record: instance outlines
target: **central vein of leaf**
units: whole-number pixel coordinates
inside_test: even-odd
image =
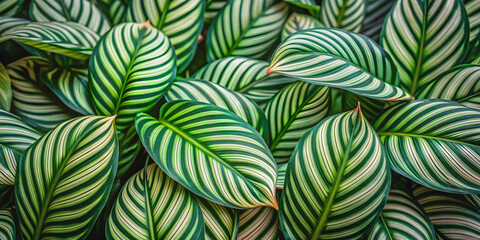
[[[66,21],[72,21],[72,18],[66,7],[65,1],[63,0],[58,1],[60,2],[62,9],[66,19],[68,20]]]
[[[335,27],[338,28],[342,28],[341,24],[343,20],[344,15],[346,10],[348,0],[343,0],[342,3],[340,10],[340,11],[336,20],[336,24]]]
[[[148,239],[152,240],[156,239],[154,222],[153,221],[153,215],[151,207],[150,196],[150,190],[147,183],[147,178],[148,180],[147,173],[147,164],[145,164],[144,171],[144,180],[143,178],[145,197],[145,205],[146,209],[145,209],[147,217],[147,225],[149,234],[149,238]]]
[[[390,231],[390,230],[387,224],[382,215],[380,215],[380,218],[385,229],[389,237],[388,239],[394,239],[391,234]]]
[[[415,72],[414,76],[412,80],[412,85],[410,93],[413,97],[417,86],[420,74],[420,71],[423,60],[424,47],[426,36],[426,30],[428,18],[428,1],[424,1],[424,5],[423,20],[421,36],[419,50],[418,49],[417,56],[418,56],[415,68]]]

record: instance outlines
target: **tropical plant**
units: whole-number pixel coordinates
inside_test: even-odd
[[[0,0],[0,239],[389,239],[480,239],[480,64],[480,0],[167,0]]]

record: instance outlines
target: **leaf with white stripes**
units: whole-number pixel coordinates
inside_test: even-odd
[[[131,0],[127,10],[126,17],[126,22],[144,22],[148,19],[152,25],[167,36],[174,48],[177,61],[177,68],[179,73],[183,72],[188,66],[193,59],[197,46],[197,41],[203,27],[203,19],[205,8],[205,0],[192,0],[188,1],[182,0]]]
[[[20,225],[20,232],[24,239],[85,239],[92,228],[106,201],[114,180],[118,158],[118,145],[113,117],[88,116],[76,118],[65,122],[43,136],[23,153],[18,165],[15,186],[16,209]]]
[[[67,56],[75,59],[84,60],[89,58],[95,45],[100,38],[98,34],[92,30],[80,24],[72,22],[33,22],[17,28],[15,30],[3,35],[0,38],[0,42],[8,40],[14,40],[34,48]]]
[[[452,101],[430,99],[413,101],[409,103],[397,105],[389,109],[379,116],[373,125],[384,144],[390,157],[392,169],[404,176],[427,187],[442,191],[454,193],[480,193],[480,137],[480,110],[469,108]]]
[[[322,0],[322,3],[320,13],[320,20],[324,23],[326,27],[331,28],[337,28],[349,31],[355,32],[359,32],[362,26],[365,15],[366,6],[367,0],[344,0],[340,1],[336,0]]]
[[[392,57],[397,67],[401,82],[401,86],[413,96],[418,89],[434,80],[445,71],[464,60],[468,48],[469,36],[468,21],[466,13],[461,0],[398,0],[389,15],[386,17],[384,26],[380,38],[380,42],[383,47]]]
[[[132,125],[136,113],[150,110],[167,92],[173,81],[176,73],[175,66],[175,55],[167,37],[163,33],[152,27],[147,23],[141,24],[127,23],[118,25],[101,38],[94,51],[89,63],[89,80],[88,85],[93,104],[98,115],[116,116],[116,125],[118,130],[122,130]]]
[[[99,9],[100,10],[109,18],[112,25],[117,25],[123,22],[124,22],[127,8],[128,3],[129,4],[130,0],[89,0],[93,2],[94,2]]]
[[[374,227],[366,239],[372,240],[383,239],[412,239],[435,240],[436,238],[435,230],[429,218],[425,214],[422,208],[418,204],[415,199],[404,191],[396,189],[392,189],[389,194],[387,202],[381,214]]]
[[[205,238],[208,239],[229,240],[233,240],[237,239],[238,230],[239,226],[239,220],[238,211],[235,209],[228,208],[210,201],[196,197],[201,208],[203,216],[205,223]]]
[[[275,185],[277,174],[276,164],[264,141],[256,130],[239,117],[227,110],[210,104],[193,101],[172,101],[164,104],[160,110],[158,120],[144,113],[137,114],[135,125],[141,140],[150,155],[155,161],[168,175],[194,193],[206,199],[228,207],[239,208],[248,208],[263,206],[277,207],[275,196]]]
[[[390,85],[398,82],[398,75],[394,64],[390,57],[383,49],[370,39],[362,35],[337,29],[311,29],[293,34],[280,44],[273,55],[268,72],[274,72],[314,84],[323,85],[339,88],[367,97],[381,100],[394,101],[413,99],[410,95],[398,87]]]
[[[18,152],[21,153],[37,140],[41,135],[38,131],[29,126],[25,123],[18,117],[11,113],[0,108],[0,144],[1,144]]]
[[[139,153],[142,147],[142,145],[139,139],[134,125],[133,125],[125,130],[117,132],[118,136],[119,146],[119,158],[117,171],[116,178],[119,178],[125,174],[129,170]]]
[[[475,44],[475,42],[479,41],[480,25],[480,1],[478,0],[463,0],[466,12],[468,16],[470,31],[470,36],[469,38],[470,46],[474,46],[471,44]]]
[[[345,239],[365,237],[369,233],[384,207],[390,187],[390,172],[387,155],[381,141],[362,114],[359,106],[355,110],[329,117],[323,120],[301,138],[288,164],[285,182],[279,206],[280,223],[286,239]]]
[[[439,235],[444,239],[480,239],[480,209],[468,201],[468,195],[448,194],[450,193],[439,192],[416,184],[413,189],[414,196],[426,213],[435,227]]]
[[[287,171],[288,163],[283,164],[279,165],[278,166],[278,173],[276,187],[278,189],[283,189],[284,187],[286,171]]]
[[[228,2],[228,0],[206,0],[206,7],[204,15],[204,20],[205,22],[209,22],[217,16],[218,14]]]
[[[0,108],[4,109],[8,111],[10,110],[11,106],[12,98],[11,81],[7,71],[3,64],[0,63]]]
[[[330,87],[315,85],[299,81],[289,85],[277,93],[266,105],[265,112],[270,128],[271,143],[268,145],[278,165],[279,164],[286,163],[290,158],[299,140],[302,136],[330,113],[331,100]]]
[[[307,9],[311,10],[318,11],[320,10],[320,6],[317,3],[321,1],[311,0],[284,0],[284,1],[297,6]]]
[[[13,17],[0,17],[0,36],[2,36],[8,33],[12,32],[17,28],[28,24],[32,22],[31,21],[26,19]]]
[[[286,21],[283,27],[281,35],[281,39],[282,41],[291,34],[302,31],[308,29],[325,27],[320,21],[315,18],[311,16],[294,12],[290,16]]]
[[[106,239],[200,239],[204,237],[205,232],[203,216],[199,205],[193,195],[182,186],[169,177],[155,164],[151,164],[134,175],[125,183],[114,204],[106,224]]]
[[[0,184],[3,185],[14,185],[15,181],[15,175],[17,166],[17,162],[20,158],[20,154],[16,151],[10,148],[5,146],[0,143]]]
[[[4,0],[0,1],[0,16],[4,17],[8,17],[16,15],[21,9],[22,5],[24,2],[24,0]]]
[[[278,240],[278,231],[279,227],[278,212],[272,208],[264,207],[259,207],[246,210],[240,212],[238,240],[248,240],[252,239],[261,240]]]
[[[460,65],[462,66],[455,67],[449,70],[432,82],[419,90],[416,96],[417,99],[442,99],[455,101],[469,107],[480,110],[480,65]]]
[[[242,56],[252,58],[261,58],[268,52],[280,35],[282,27],[288,15],[288,4],[282,2],[278,3],[274,0],[245,0],[241,1],[229,1],[222,10],[212,22],[209,28],[206,40],[207,60],[209,62],[229,56]]]
[[[361,34],[365,35],[374,40],[378,42],[384,21],[389,12],[397,0],[366,0],[366,4],[365,15],[360,32]]]
[[[33,21],[40,22],[56,21],[63,22],[67,21],[79,23],[91,29],[96,32],[101,36],[109,30],[111,26],[108,20],[98,8],[94,4],[87,0],[32,0],[30,6],[30,16]]]
[[[14,240],[15,238],[15,234],[16,230],[15,223],[13,216],[13,214],[8,210],[3,209],[5,210],[0,210],[0,239],[9,240]]]

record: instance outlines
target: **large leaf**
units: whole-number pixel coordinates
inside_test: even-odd
[[[321,10],[320,15],[320,20],[324,23],[326,27],[331,28],[338,28],[354,32],[359,32],[362,26],[363,20],[364,20],[367,1],[365,0],[322,0]]]
[[[270,130],[270,135],[272,140],[269,146],[272,153],[277,163],[281,164],[288,161],[297,143],[302,136],[330,113],[331,99],[330,88],[311,84],[304,82],[296,82],[289,85],[276,94],[266,105],[265,110],[266,115],[269,122]]]
[[[17,14],[21,9],[22,3],[23,5],[24,0],[2,0],[0,3],[0,16],[5,17],[13,16]]]
[[[20,225],[20,230],[24,239],[42,239],[46,238],[63,239],[85,239],[106,202],[113,182],[117,166],[118,156],[118,146],[113,117],[105,117],[92,116],[88,117],[79,117],[63,123],[42,137],[23,153],[18,166],[15,188],[16,209]]]
[[[149,20],[153,27],[157,28],[167,36],[174,48],[177,61],[177,67],[179,73],[186,69],[194,57],[197,46],[197,41],[200,33],[203,27],[203,19],[205,8],[205,0],[192,0],[188,1],[180,0],[131,0],[127,10],[126,17],[126,22],[142,22]]]
[[[395,0],[366,0],[366,6],[365,15],[360,32],[361,33],[369,37],[378,42],[379,38],[385,18],[395,3]]]
[[[80,24],[72,22],[34,22],[18,27],[14,30],[5,34],[0,37],[0,42],[8,40],[13,40],[38,49],[63,55],[76,59],[84,60],[89,58],[95,45],[99,39],[99,35],[92,30]]]
[[[234,209],[228,208],[218,204],[200,198],[196,198],[201,208],[203,216],[205,223],[205,238],[208,239],[229,240],[233,240],[237,239],[239,225],[238,221],[239,221],[238,211]]]
[[[211,23],[206,40],[207,56],[208,62],[230,56],[241,56],[253,58],[260,58],[266,54],[280,36],[281,28],[287,17],[288,7],[287,3],[278,3],[274,0],[244,0],[242,1],[229,1],[215,19]]]
[[[391,85],[399,81],[395,66],[389,55],[383,49],[370,39],[362,35],[335,29],[310,29],[290,35],[276,50],[272,58],[268,73],[274,72],[314,84],[324,85],[343,89],[370,98],[393,101],[411,99],[412,97],[401,89]]]
[[[311,16],[294,12],[290,16],[286,21],[284,25],[282,30],[281,37],[282,41],[287,37],[292,34],[296,32],[299,32],[307,29],[325,27],[320,21]]]
[[[15,239],[15,231],[16,231],[14,219],[12,213],[8,210],[0,210],[0,239],[11,240]]]
[[[11,106],[12,98],[11,81],[7,71],[3,64],[0,63],[0,108],[4,109],[8,111],[10,110]]]
[[[217,106],[230,111],[240,117],[246,122],[255,128],[263,137],[267,142],[269,139],[269,134],[268,125],[264,112],[255,103],[238,93],[232,91],[221,86],[204,80],[188,79],[176,80],[166,96],[166,101],[183,100],[190,100],[213,104]]]
[[[419,99],[442,99],[455,101],[469,107],[480,110],[480,65],[463,65],[451,69],[443,74],[435,80],[418,91],[416,98]]]
[[[119,194],[108,219],[106,226],[106,233],[107,239],[202,239],[205,233],[203,216],[200,207],[191,193],[179,184],[170,178],[155,164],[152,164],[134,175],[127,181]]]
[[[455,193],[480,193],[480,137],[480,111],[466,107],[454,102],[442,100],[418,100],[406,104],[396,105],[385,112],[375,121],[374,126],[385,146],[389,155],[393,170],[423,185],[437,190]]]
[[[275,185],[277,174],[276,164],[264,141],[255,129],[246,123],[239,117],[226,110],[210,104],[192,101],[174,101],[164,104],[160,111],[159,121],[144,113],[138,114],[135,121],[136,128],[142,142],[150,155],[161,168],[171,177],[196,194],[206,199],[228,207],[241,208],[250,208],[260,206],[278,207],[275,197]]]
[[[468,47],[469,36],[468,21],[466,13],[461,0],[398,0],[390,13],[387,17],[381,34],[380,41],[385,50],[392,56],[399,73],[402,87],[411,94],[414,95],[417,89],[432,81],[442,73],[462,61],[466,54]]]
[[[256,208],[250,209],[240,212],[239,223],[239,231],[237,239],[240,240],[248,240],[252,239],[261,240],[278,240],[278,232],[279,224],[278,215],[277,211],[271,208],[263,207],[258,207]]]
[[[148,23],[142,24],[127,23],[115,26],[111,31],[104,35],[95,48],[89,63],[90,78],[88,83],[93,104],[98,115],[116,116],[116,125],[119,130],[123,130],[132,124],[136,113],[150,110],[167,91],[174,79],[176,73],[175,66],[175,55],[167,37],[161,32],[152,27]]]
[[[379,138],[362,114],[359,107],[354,110],[326,118],[301,138],[288,164],[285,182],[279,206],[280,223],[284,234],[287,239],[341,239],[360,238],[369,233],[375,222],[380,215],[386,201],[390,185],[390,172],[387,155]]]
[[[30,6],[30,16],[33,21],[40,22],[58,21],[62,22],[67,21],[79,23],[91,29],[96,32],[101,36],[111,28],[110,24],[106,17],[102,14],[96,6],[89,1],[85,0],[32,0]]]
[[[37,140],[42,135],[37,131],[23,122],[20,118],[0,108],[0,144],[1,144],[18,152],[21,153]]]

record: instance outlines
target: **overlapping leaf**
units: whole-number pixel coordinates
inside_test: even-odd
[[[7,71],[4,66],[0,62],[0,108],[4,109],[8,111],[9,111],[11,107],[12,97],[11,83],[10,78]]]
[[[17,166],[17,162],[20,157],[20,154],[14,150],[5,146],[1,144],[0,145],[0,184],[3,185],[14,185],[15,181],[15,174]]]
[[[234,209],[228,208],[218,204],[200,198],[196,198],[201,208],[203,216],[205,223],[205,238],[208,239],[229,240],[233,240],[237,239],[239,225],[238,221],[239,221],[238,211]]]
[[[206,7],[204,16],[205,22],[209,22],[217,16],[218,14],[228,2],[228,0],[206,0]]]
[[[288,163],[283,164],[279,165],[278,166],[278,172],[277,183],[276,185],[277,189],[283,189],[285,181],[285,177],[287,168],[288,167]]]
[[[240,213],[238,240],[247,240],[251,239],[266,240],[274,240],[278,239],[278,234],[279,224],[278,215],[277,211],[271,208],[263,207],[256,208],[250,209],[243,211]]]
[[[25,19],[12,17],[0,17],[0,36],[2,36],[8,33],[12,32],[17,28],[25,25],[31,23],[31,21]]]
[[[340,1],[336,0],[323,0],[322,3],[320,13],[320,20],[324,23],[326,27],[331,28],[336,28],[343,29],[349,31],[355,32],[359,32],[362,26],[364,20],[367,1],[361,0],[344,0]]]
[[[12,213],[8,210],[0,210],[0,239],[10,240],[11,239],[15,239],[15,233],[16,229],[14,219]]]
[[[1,144],[18,152],[21,153],[37,140],[37,139],[41,137],[40,133],[25,123],[18,117],[13,114],[6,111],[0,108],[0,144]]]
[[[119,148],[119,159],[118,164],[117,173],[116,177],[118,178],[122,176],[129,170],[140,151],[142,146],[137,134],[134,126],[133,125],[123,131],[118,132]]]
[[[362,23],[362,27],[360,33],[365,35],[378,42],[382,28],[385,18],[395,3],[395,0],[367,0],[366,3],[365,16]]]
[[[0,16],[9,17],[9,16],[13,16],[18,13],[21,9],[22,3],[23,5],[24,0],[2,0],[0,3]]]
[[[318,20],[311,16],[294,12],[290,16],[286,21],[284,25],[282,30],[281,37],[282,41],[291,34],[308,29],[324,27],[324,25]]]

